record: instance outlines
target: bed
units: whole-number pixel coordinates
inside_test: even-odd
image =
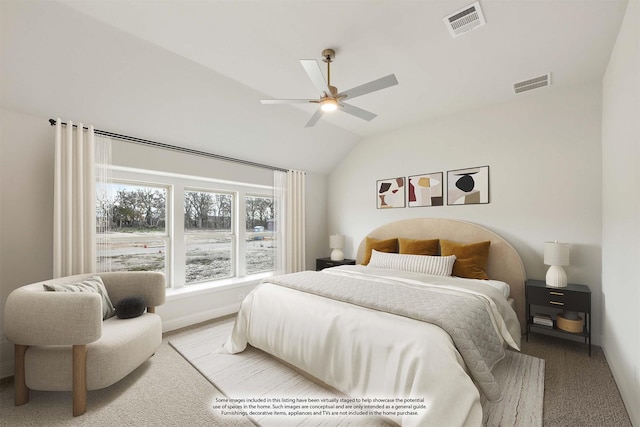
[[[420,218],[393,222],[371,231],[358,247],[357,265],[336,267],[317,272],[302,272],[273,277],[258,285],[242,303],[231,334],[222,350],[233,354],[243,351],[248,344],[267,352],[350,397],[379,400],[402,398],[419,410],[400,410],[386,418],[399,425],[482,425],[481,393],[491,402],[502,399],[502,386],[496,382],[491,373],[493,366],[502,359],[507,348],[519,349],[524,313],[524,268],[519,255],[507,241],[486,228],[465,221]],[[462,261],[462,257],[392,254],[371,250],[371,242],[392,240],[397,238],[421,241],[439,239],[441,249],[452,242],[462,245],[488,241],[489,255],[484,268],[491,281],[451,277],[450,265]]]

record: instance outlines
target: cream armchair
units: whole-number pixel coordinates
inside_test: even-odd
[[[29,389],[48,391],[73,391],[73,416],[82,415],[86,410],[86,390],[95,390],[107,387],[122,379],[155,353],[162,340],[162,326],[160,317],[155,312],[155,307],[165,302],[165,280],[163,274],[150,272],[111,272],[113,273],[84,274],[36,283],[15,289],[9,296],[6,303],[4,324],[6,337],[15,344],[15,406],[29,402]],[[114,316],[103,321],[102,299],[99,293],[45,291],[43,285],[73,284],[95,275],[101,276],[111,302],[115,305],[124,298],[136,296],[143,298],[147,307],[146,312],[139,317],[124,319]]]

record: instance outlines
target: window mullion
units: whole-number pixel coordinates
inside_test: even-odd
[[[245,200],[246,196],[245,192],[241,190],[237,194],[236,210],[237,214],[235,217],[236,223],[236,248],[235,255],[238,277],[245,277],[246,275],[246,218],[246,205]]]
[[[172,260],[173,272],[173,287],[176,288],[184,287],[186,283],[186,242],[184,228],[184,185],[177,184],[173,186],[172,220],[173,242]]]

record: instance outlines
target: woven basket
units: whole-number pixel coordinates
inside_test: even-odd
[[[556,319],[556,324],[558,328],[564,331],[574,333],[579,333],[583,332],[583,320],[580,316],[575,320],[566,319],[563,315],[563,313],[558,313]]]

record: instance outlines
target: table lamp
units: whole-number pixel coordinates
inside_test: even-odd
[[[567,276],[562,266],[568,266],[570,258],[569,248],[569,244],[555,241],[553,242],[545,242],[544,251],[544,264],[549,265],[550,266],[546,274],[546,285],[550,287],[555,287],[559,288],[567,286]]]
[[[344,255],[343,250],[345,243],[345,239],[344,235],[336,234],[334,235],[330,235],[330,248],[332,249],[331,256],[331,261],[340,261],[344,260]]]

